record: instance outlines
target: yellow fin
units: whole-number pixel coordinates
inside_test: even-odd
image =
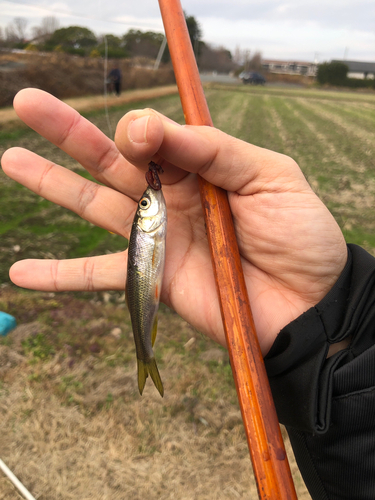
[[[138,370],[138,381],[139,391],[141,396],[149,373],[157,389],[163,398],[164,390],[160,375],[156,364],[156,360],[153,358],[148,364],[137,358]]]
[[[158,320],[158,316],[156,316],[154,322],[152,332],[151,339],[152,343],[152,347],[153,347],[156,339],[157,331]]]
[[[146,364],[142,361],[137,358],[138,372],[138,385],[140,394],[142,395],[148,374],[148,372]]]
[[[160,376],[155,359],[152,359],[150,363],[148,365],[148,371],[153,381],[161,396],[163,397],[164,391],[163,385]]]

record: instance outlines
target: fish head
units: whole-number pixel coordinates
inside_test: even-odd
[[[136,221],[141,230],[148,233],[153,231],[166,221],[166,205],[162,190],[155,190],[150,187],[148,187],[139,201],[137,210]]]

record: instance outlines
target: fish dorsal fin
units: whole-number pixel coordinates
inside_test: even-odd
[[[152,333],[151,338],[152,346],[153,348],[156,339],[157,331],[158,320],[158,316],[156,315],[153,326],[152,331]]]

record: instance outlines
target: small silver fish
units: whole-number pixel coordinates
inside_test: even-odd
[[[130,312],[137,357],[138,373],[138,385],[140,394],[142,394],[146,380],[149,374],[162,397],[164,393],[163,386],[152,349],[156,338],[157,328],[157,316],[164,270],[167,221],[166,205],[162,191],[148,187],[141,197],[133,222],[129,243],[128,256],[127,281],[125,290],[128,307]]]

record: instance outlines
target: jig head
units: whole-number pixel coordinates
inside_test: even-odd
[[[161,190],[162,184],[161,186],[161,182],[159,178],[159,173],[163,173],[163,170],[161,166],[152,161],[149,164],[149,169],[146,173],[146,180],[149,186],[156,191]]]

